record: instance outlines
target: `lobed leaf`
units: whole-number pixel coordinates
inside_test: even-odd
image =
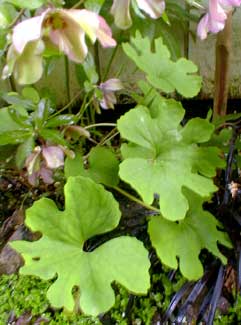
[[[125,52],[136,64],[140,69],[146,73],[146,78],[151,85],[167,93],[170,93],[176,90],[182,95],[186,97],[193,97],[199,93],[201,86],[201,77],[195,74],[198,70],[196,65],[192,62],[184,58],[180,58],[175,62],[170,59],[170,53],[167,47],[164,45],[161,37],[155,39],[153,50],[151,42],[147,37],[142,37],[140,33],[137,32],[135,38],[131,38],[130,43],[125,43],[122,45]]]
[[[150,265],[147,252],[142,243],[135,238],[125,236],[109,240],[91,252],[84,251],[84,244],[86,240],[94,236],[111,230],[117,226],[120,218],[120,212],[118,206],[111,193],[105,191],[103,187],[84,177],[69,177],[65,189],[65,211],[59,211],[52,200],[44,198],[36,201],[32,207],[27,210],[26,223],[33,231],[39,231],[43,234],[40,240],[33,242],[18,241],[12,242],[11,246],[21,253],[26,261],[21,270],[21,274],[31,274],[46,279],[57,278],[49,289],[47,295],[50,301],[54,307],[65,307],[69,310],[73,310],[75,303],[71,292],[76,285],[80,291],[80,307],[85,314],[97,315],[108,310],[114,303],[114,293],[110,283],[117,281],[133,292],[141,294],[146,293],[149,287],[149,277],[148,270]]]
[[[120,178],[131,184],[140,195],[146,203],[151,204],[156,193],[160,196],[159,202],[161,214],[166,218],[173,221],[183,219],[188,209],[188,201],[183,190],[184,187],[188,188],[205,198],[217,189],[210,178],[215,175],[217,167],[223,167],[224,163],[219,156],[219,150],[214,147],[206,147],[200,146],[197,144],[207,141],[211,136],[215,127],[205,119],[196,118],[187,123],[185,127],[181,127],[180,123],[184,115],[184,111],[181,104],[172,99],[168,100],[158,95],[151,105],[150,109],[144,106],[139,105],[127,113],[118,120],[117,126],[122,137],[128,140],[128,144],[122,144],[121,151],[124,159],[120,166]],[[173,204],[173,198],[175,198],[175,204]]]
[[[226,257],[221,254],[217,246],[217,242],[230,248],[232,247],[231,243],[226,233],[225,233],[216,229],[220,225],[213,215],[202,208],[203,200],[200,196],[188,190],[184,190],[189,202],[189,209],[186,218],[178,222],[173,222],[165,219],[160,216],[152,217],[148,226],[148,230],[152,244],[156,250],[158,256],[162,262],[172,268],[177,269],[179,260],[180,271],[183,275],[190,280],[195,280],[201,277],[203,273],[203,267],[201,262],[199,259],[199,254],[204,247],[220,259],[224,263],[226,263]]]

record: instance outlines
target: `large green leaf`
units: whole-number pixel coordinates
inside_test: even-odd
[[[140,69],[146,73],[146,77],[151,85],[167,93],[171,93],[176,89],[180,94],[186,97],[193,97],[199,93],[201,86],[201,77],[195,74],[197,71],[197,66],[192,62],[184,58],[181,58],[174,62],[170,59],[170,53],[167,47],[163,43],[162,37],[155,39],[155,47],[153,51],[151,41],[146,37],[143,38],[138,32],[135,38],[131,38],[131,42],[122,45],[125,52],[136,64]]]
[[[181,127],[180,123],[184,115],[184,111],[181,104],[172,99],[166,100],[160,96],[155,99],[150,109],[140,105],[131,110],[119,119],[117,126],[123,138],[127,139],[130,143],[122,145],[121,149],[124,160],[120,165],[120,177],[134,187],[146,203],[151,204],[155,193],[159,194],[160,198],[159,202],[162,215],[166,218],[172,220],[176,220],[183,219],[188,209],[188,202],[182,188],[187,187],[202,196],[208,196],[217,189],[212,180],[208,178],[214,176],[216,172],[216,167],[223,167],[224,163],[218,156],[219,150],[214,147],[207,147],[199,146],[198,143],[206,142],[211,136],[214,128],[213,125],[204,119],[196,118],[189,121],[185,127]]]
[[[103,147],[96,147],[91,149],[88,161],[88,167],[86,170],[84,167],[82,154],[77,153],[74,159],[67,157],[65,161],[65,177],[74,176],[82,176],[89,177],[95,181],[95,182],[105,184],[103,185],[116,186],[119,181],[118,173],[119,167],[119,163],[113,152],[107,148]]]
[[[217,230],[218,222],[212,214],[202,209],[203,199],[195,193],[186,190],[185,193],[189,201],[190,208],[185,219],[181,221],[177,222],[168,221],[160,216],[156,216],[151,218],[148,229],[152,244],[156,250],[157,254],[163,263],[174,269],[178,268],[178,258],[179,262],[180,270],[184,276],[191,280],[195,280],[202,276],[203,272],[203,267],[199,257],[200,251],[205,248],[207,249],[216,256],[220,258],[223,263],[226,263],[226,259],[220,252],[217,246],[217,242],[231,248],[232,246],[226,233]]]
[[[74,300],[72,294],[73,287],[78,286],[80,291],[80,306],[84,313],[95,315],[107,311],[114,303],[114,293],[110,283],[116,281],[135,293],[145,294],[149,287],[149,278],[148,269],[150,265],[148,258],[148,253],[141,242],[134,238],[126,236],[113,239],[106,242],[91,252],[84,251],[83,247],[86,240],[97,235],[111,230],[117,226],[120,218],[120,212],[118,206],[111,193],[105,191],[103,187],[84,177],[69,177],[65,189],[65,211],[59,211],[52,200],[44,198],[34,203],[32,207],[27,210],[26,223],[33,231],[40,231],[42,235],[41,239],[35,242],[16,241],[11,243],[12,247],[24,255],[25,264],[21,270],[21,274],[31,274],[46,279],[57,278],[48,291],[47,295],[53,306],[58,307],[65,306],[69,311],[74,309]]]

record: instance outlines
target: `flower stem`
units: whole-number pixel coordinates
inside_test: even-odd
[[[112,64],[117,52],[118,47],[118,43],[115,48],[114,48],[111,56],[105,71],[103,78],[104,79],[100,81],[105,81],[108,75]]]
[[[95,123],[97,124],[92,124],[85,127],[85,129],[88,129],[98,127],[116,127],[116,124],[114,123]]]

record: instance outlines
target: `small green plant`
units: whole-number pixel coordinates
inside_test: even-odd
[[[37,0],[31,2],[11,0],[5,10],[4,35],[10,34],[2,43],[3,77],[8,78],[14,91],[16,82],[21,85],[32,84],[38,81],[48,69],[52,59],[65,54],[66,91],[69,103],[61,108],[55,107],[48,96],[42,96],[32,87],[23,88],[20,95],[17,91],[1,94],[8,106],[0,109],[0,147],[13,146],[15,151],[15,164],[19,170],[26,168],[29,182],[32,186],[38,186],[38,177],[48,184],[54,183],[53,170],[64,166],[66,184],[64,185],[65,205],[60,210],[52,200],[45,198],[39,200],[26,210],[26,225],[33,231],[39,231],[43,236],[35,242],[19,241],[11,242],[11,246],[23,255],[25,262],[19,273],[38,276],[45,280],[51,280],[47,292],[48,299],[54,307],[75,311],[80,309],[83,313],[96,316],[109,310],[115,304],[115,295],[112,285],[116,281],[132,293],[146,295],[150,285],[148,250],[139,239],[128,235],[105,239],[96,247],[89,249],[89,242],[116,229],[122,216],[117,201],[109,191],[117,191],[145,208],[146,242],[151,243],[162,263],[172,268],[179,268],[183,276],[191,280],[196,280],[203,275],[203,266],[199,258],[202,249],[206,249],[226,264],[226,258],[219,250],[218,243],[228,248],[232,247],[230,240],[213,215],[202,208],[218,189],[213,180],[217,170],[225,167],[223,140],[215,135],[215,124],[211,122],[209,114],[206,119],[194,118],[184,124],[184,110],[181,103],[171,97],[177,93],[185,98],[195,97],[200,90],[202,80],[194,63],[187,59],[178,57],[177,51],[169,50],[164,41],[170,37],[160,37],[164,30],[171,29],[172,17],[182,16],[182,24],[192,16],[174,1],[112,1],[94,0],[81,1]],[[114,92],[121,90],[132,96],[133,108],[118,119],[117,123],[95,123],[95,113],[101,113],[100,107],[104,109],[113,108],[117,100]],[[119,50],[124,52],[144,77],[135,86],[135,93],[132,87],[119,79],[122,67],[110,77],[111,67]],[[216,32],[222,29],[233,2],[227,8],[220,5],[222,16],[217,22],[212,12],[218,4],[217,0],[200,22],[198,32],[201,38],[205,38],[208,31]],[[71,100],[69,61],[75,62],[80,91]],[[141,302],[142,311],[137,314],[149,324],[156,310],[152,303],[144,298]],[[103,68],[100,64],[99,47],[96,40],[105,48],[114,48]],[[71,109],[72,103],[79,98],[82,102],[77,111]],[[97,132],[96,127],[114,127],[106,136],[102,130]],[[111,140],[118,135],[120,139],[113,147]],[[157,295],[153,298],[158,305],[162,299]],[[201,6],[195,1],[188,1],[188,5]],[[165,27],[161,33],[157,26],[158,22]],[[113,21],[117,28],[112,31],[110,26]],[[118,28],[125,30],[131,27],[130,32],[120,32]],[[131,187],[130,193],[123,188]]]

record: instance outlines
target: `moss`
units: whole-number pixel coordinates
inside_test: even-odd
[[[151,280],[152,285],[150,290],[147,296],[142,297],[140,296],[136,296],[133,302],[130,313],[131,323],[135,325],[151,325],[153,322],[153,317],[157,314],[163,314],[166,309],[169,305],[172,297],[174,293],[178,291],[182,286],[186,280],[180,275],[177,275],[175,282],[171,282],[168,278],[169,269],[165,269],[163,273],[153,274]],[[126,318],[127,318],[126,311],[128,307],[129,295],[128,291],[118,284],[116,287],[116,302],[114,306],[111,310],[111,317],[115,322],[115,324],[121,325],[125,325],[129,324]]]
[[[0,294],[1,298],[0,311],[0,325],[6,325],[11,312],[18,317],[29,311],[32,316],[40,316],[49,320],[49,325],[60,324],[88,325],[101,324],[98,318],[84,316],[77,314],[69,314],[62,310],[52,310],[46,297],[47,291],[51,281],[44,281],[32,276],[4,275],[0,277]],[[133,325],[148,325],[152,324],[153,317],[164,312],[168,306],[173,294],[178,291],[185,281],[181,276],[177,276],[176,281],[171,283],[165,273],[152,275],[152,286],[147,296],[143,297],[134,297],[133,304],[130,308],[130,315],[126,315],[130,296],[127,290],[119,285],[115,285],[116,297],[116,301],[114,306],[109,313],[113,323],[111,324],[127,325],[130,318]],[[241,323],[241,296],[239,296],[236,304],[229,311],[228,315],[221,315],[217,314],[214,323],[216,325],[236,324]]]
[[[82,316],[84,315],[69,315],[62,310],[58,310],[54,312],[50,311],[49,303],[46,297],[46,293],[50,284],[50,281],[44,281],[32,276],[22,276],[14,275],[8,276],[4,275],[0,277],[0,294],[1,298],[0,311],[0,325],[7,324],[8,316],[13,312],[18,317],[22,315],[26,312],[31,312],[31,316],[41,316],[49,320],[49,324],[73,324],[77,325],[81,324],[85,325],[100,324],[100,322],[97,318]]]

